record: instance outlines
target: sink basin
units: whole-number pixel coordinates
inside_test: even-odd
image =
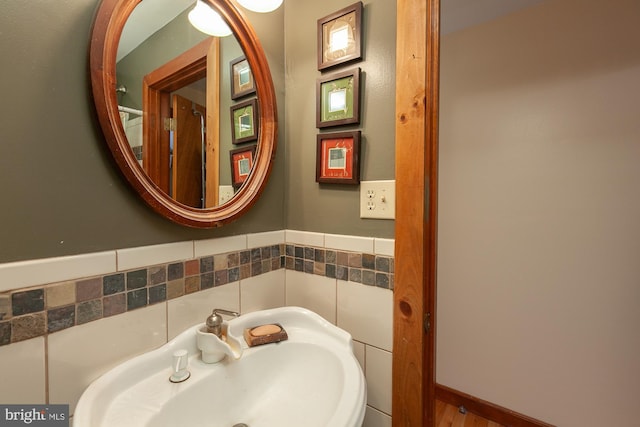
[[[196,331],[203,325],[197,325],[185,331],[164,346],[125,362],[94,381],[81,396],[74,415],[73,427],[142,427],[185,426],[229,427],[238,426],[259,427],[315,426],[322,427],[360,427],[363,421],[366,402],[366,388],[363,373],[353,354],[351,336],[311,311],[296,307],[285,307],[250,313],[229,321],[227,332],[242,344],[242,355],[238,360],[228,357],[215,364],[204,363],[196,346]],[[278,322],[286,331],[289,339],[281,342],[250,347],[242,337],[245,328]],[[172,354],[179,349],[188,350],[190,378],[182,383],[170,383]]]

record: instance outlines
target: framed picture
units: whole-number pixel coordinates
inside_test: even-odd
[[[258,126],[257,119],[257,102],[255,98],[250,100],[231,106],[231,123],[232,143],[237,144],[252,141],[257,139]]]
[[[316,126],[320,128],[350,124],[358,124],[360,121],[360,110],[359,106],[360,92],[360,68],[354,69],[317,79],[316,94]]]
[[[362,14],[363,6],[362,2],[357,2],[317,21],[317,54],[318,70],[322,70],[346,62],[362,58],[362,46],[361,42],[362,26]]]
[[[253,167],[256,148],[256,144],[232,150],[230,150],[231,174],[233,188],[236,190],[242,185],[249,175]]]
[[[252,94],[256,92],[255,84],[253,74],[248,62],[245,56],[242,56],[235,59],[230,62],[231,90],[231,98],[234,100]]]
[[[323,183],[356,184],[360,183],[359,174],[360,167],[359,162],[359,157],[361,133],[360,131],[319,134],[317,138],[316,177],[316,182]]]

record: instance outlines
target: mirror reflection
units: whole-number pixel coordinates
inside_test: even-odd
[[[246,158],[236,170],[232,167],[234,152],[255,153],[256,138],[234,144],[230,110],[233,118],[232,107],[255,98],[255,90],[246,90],[246,84],[251,74],[239,43],[234,37],[213,37],[198,30],[190,23],[188,16],[196,3],[192,0],[147,0],[137,5],[127,20],[119,42],[116,63],[116,92],[121,122],[130,145],[142,169],[159,188],[177,202],[196,208],[211,208],[224,203],[231,199],[251,170],[244,169]],[[238,84],[244,84],[242,93],[237,93]],[[234,74],[234,67],[244,67]]]

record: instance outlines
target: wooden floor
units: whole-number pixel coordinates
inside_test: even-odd
[[[502,425],[485,419],[468,412],[465,414],[460,413],[459,408],[445,403],[438,400],[436,400],[436,427],[503,427]]]

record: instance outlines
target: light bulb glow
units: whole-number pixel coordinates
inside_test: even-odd
[[[245,8],[254,12],[265,13],[271,12],[275,10],[280,7],[284,0],[238,0],[238,3]]]
[[[213,36],[224,37],[231,35],[232,31],[219,14],[208,5],[201,0],[198,0],[195,7],[188,13],[188,19],[193,26],[200,31]]]

